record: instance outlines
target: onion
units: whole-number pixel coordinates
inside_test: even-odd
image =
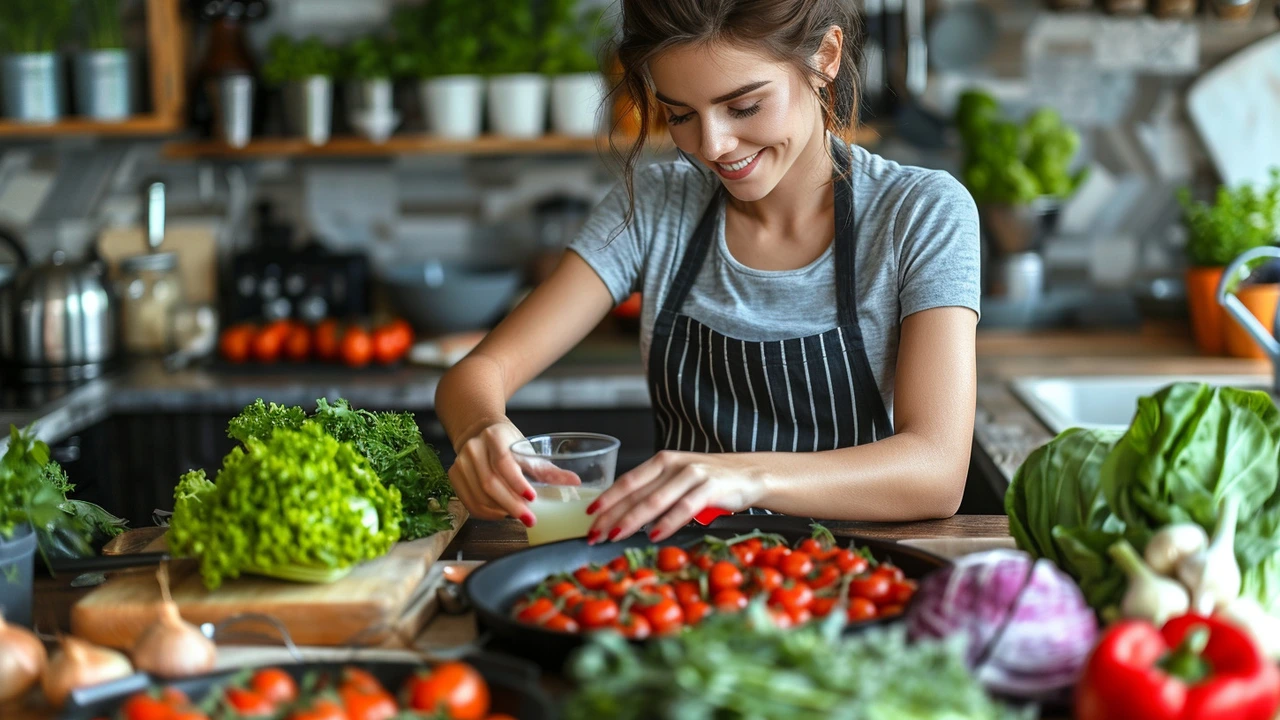
[[[42,681],[42,686],[46,699],[56,708],[61,708],[69,694],[76,689],[101,684],[133,675],[133,668],[127,657],[117,651],[95,645],[72,636],[59,636],[60,647],[50,659]]]
[[[22,627],[5,623],[1,609],[0,612],[0,704],[4,703],[22,696],[35,684],[46,666],[47,658],[46,650],[42,642],[30,631]]]
[[[140,670],[165,678],[185,677],[206,673],[214,668],[216,660],[216,645],[195,626],[183,620],[177,605],[173,602],[169,589],[167,563],[161,563],[157,571],[157,578],[161,586],[162,602],[160,618],[142,633],[135,645],[132,655],[135,666]]]

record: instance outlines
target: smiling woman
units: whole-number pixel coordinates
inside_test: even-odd
[[[643,297],[640,340],[655,416],[658,454],[618,479],[588,510],[595,516],[588,540],[622,539],[647,526],[654,539],[668,537],[706,507],[777,512],[832,519],[906,520],[954,514],[964,490],[975,406],[975,335],[979,306],[979,244],[976,208],[961,184],[944,172],[899,165],[839,138],[856,114],[860,27],[853,0],[623,0],[623,33],[618,52],[625,84],[644,117],[663,107],[680,160],[635,168],[645,137],[632,148],[622,183],[595,209],[556,271],[439,384],[436,406],[459,455],[449,477],[474,515],[537,521],[526,504],[535,497],[508,450],[522,435],[505,416],[505,400],[580,340],[612,307],[638,291]]]

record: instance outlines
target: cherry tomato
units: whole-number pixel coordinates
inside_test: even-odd
[[[843,574],[861,574],[868,568],[869,563],[865,557],[847,548],[836,550],[831,559]]]
[[[140,693],[128,699],[122,709],[124,720],[170,720],[175,712],[175,708],[161,699],[157,699],[146,693]]]
[[[574,572],[575,579],[585,588],[593,591],[602,589],[611,579],[609,570],[605,568],[589,566],[584,566]]]
[[[604,588],[605,593],[617,600],[622,599],[632,588],[636,583],[630,576],[622,575],[607,583]]]
[[[711,605],[705,602],[700,601],[696,601],[691,603],[682,604],[682,608],[685,622],[688,626],[695,626],[699,624],[713,612]]]
[[[674,588],[676,596],[676,600],[682,605],[687,605],[702,600],[701,591],[698,583],[690,580],[682,580],[676,582]]]
[[[284,348],[285,341],[292,327],[291,323],[282,320],[273,322],[256,333],[253,339],[252,351],[254,359],[263,363],[275,363],[280,357]]]
[[[517,615],[517,619],[525,623],[539,625],[554,615],[559,613],[553,601],[547,598],[543,597],[537,599],[520,611]]]
[[[723,590],[714,594],[712,603],[717,611],[730,613],[740,611],[746,608],[748,604],[748,599],[746,595],[738,590]]]
[[[653,568],[643,567],[634,571],[631,576],[637,586],[646,586],[658,583],[657,573]]]
[[[397,318],[389,323],[384,327],[392,332],[398,340],[398,344],[402,349],[401,354],[407,353],[412,346],[415,338],[415,334],[413,328],[407,321],[402,318]]]
[[[833,586],[839,583],[842,576],[839,570],[835,565],[825,564],[818,568],[816,574],[812,579],[808,581],[810,586],[815,590]]]
[[[755,561],[758,551],[754,546],[749,544],[749,541],[744,541],[731,547],[732,552],[741,564],[745,567],[751,566]]]
[[[238,324],[224,330],[221,335],[219,347],[222,357],[229,362],[239,364],[249,360],[252,352],[253,339],[256,334],[256,330],[252,325],[244,324]]]
[[[783,558],[791,554],[791,550],[784,546],[776,546],[760,551],[755,560],[756,567],[771,568],[778,568]]]
[[[883,604],[889,597],[891,582],[888,576],[876,573],[855,578],[850,582],[850,597],[864,598],[876,604]]]
[[[445,662],[433,668],[429,674],[419,674],[409,682],[408,693],[410,709],[431,712],[443,712],[454,720],[482,720],[489,711],[490,695],[488,687],[482,676],[468,664],[460,662]]]
[[[367,693],[382,692],[386,690],[379,680],[369,672],[360,668],[352,666],[347,666],[342,671],[340,688],[354,688]]]
[[[226,700],[237,713],[244,717],[261,717],[273,715],[275,711],[275,705],[259,694],[252,691],[234,687],[226,688],[225,695]]]
[[[875,570],[875,574],[883,575],[888,578],[891,582],[902,582],[905,578],[905,574],[901,569],[891,564],[886,563],[881,565]]]
[[[783,580],[783,576],[781,572],[771,567],[761,567],[756,569],[755,578],[756,585],[761,592],[770,592],[774,589],[781,586]]]
[[[389,365],[400,359],[409,348],[402,345],[402,339],[395,330],[385,327],[380,327],[373,332],[371,337],[373,358],[378,364]]]
[[[802,552],[812,557],[817,557],[822,555],[828,551],[819,541],[813,538],[808,538],[801,542],[796,551]]]
[[[858,622],[873,619],[877,616],[877,610],[875,604],[865,598],[859,597],[854,597],[850,599],[847,611],[847,617],[850,622]]]
[[[648,619],[641,614],[631,613],[624,618],[617,620],[613,627],[618,630],[620,634],[629,639],[638,640],[642,640],[648,638],[652,631],[652,627]]]
[[[712,556],[704,552],[702,553],[698,553],[693,556],[692,561],[695,566],[704,571],[709,571],[716,561]]]
[[[782,629],[789,629],[795,626],[795,621],[791,614],[781,608],[770,608],[768,612],[776,625]]]
[[[615,573],[622,574],[626,574],[630,572],[630,561],[624,556],[619,556],[610,561],[607,565],[608,569]]]
[[[711,568],[709,576],[709,583],[712,590],[716,591],[740,588],[744,580],[741,570],[733,563],[726,561],[719,561]]]
[[[816,617],[825,617],[830,614],[835,605],[837,598],[833,597],[815,597],[809,607],[809,611]]]
[[[655,604],[641,608],[642,614],[648,619],[654,633],[660,635],[669,634],[679,630],[683,626],[684,616],[680,605],[674,601],[665,598]]]
[[[352,327],[347,330],[342,339],[340,352],[343,363],[351,367],[363,367],[371,361],[373,354],[372,340],[369,333],[359,327]]]
[[[668,546],[660,549],[657,556],[657,568],[663,572],[670,573],[678,572],[686,567],[689,563],[689,556],[684,550],[678,547]]]
[[[679,598],[673,586],[669,584],[658,584],[656,585],[645,586],[644,593],[648,595],[662,597],[679,603]]]
[[[388,720],[398,714],[399,710],[395,699],[389,694],[384,691],[370,692],[363,692],[355,688],[347,688],[340,693],[342,704],[346,712],[347,720]]]
[[[289,329],[284,344],[284,355],[293,362],[304,362],[310,359],[311,354],[312,336],[311,331],[302,325],[295,325]]]
[[[794,579],[801,579],[807,577],[813,570],[813,561],[810,555],[806,553],[797,551],[786,556],[781,559],[778,568],[784,576]]]
[[[257,671],[250,679],[249,688],[274,704],[290,703],[297,699],[298,691],[297,686],[292,676],[278,668],[265,668]]]
[[[316,357],[325,361],[334,361],[339,359],[341,340],[340,327],[337,320],[327,319],[315,326],[313,333],[313,347]]]
[[[800,581],[788,587],[780,587],[773,590],[770,595],[769,604],[775,607],[781,607],[791,613],[803,609],[807,609],[813,600],[813,592],[809,586]]]
[[[607,627],[617,620],[619,614],[618,605],[611,599],[600,599],[592,598],[583,601],[579,606],[578,613],[578,620],[584,628],[600,628]]]
[[[891,582],[888,600],[890,604],[901,605],[906,605],[915,594],[917,587],[917,583],[912,580],[903,580]]]
[[[811,611],[807,608],[799,608],[801,609],[789,610],[787,612],[791,617],[794,625],[798,626],[810,622],[813,618]]]
[[[346,713],[341,705],[326,699],[316,701],[307,708],[297,710],[289,715],[289,720],[348,720]]]
[[[543,623],[541,626],[549,630],[568,633],[577,633],[579,630],[579,624],[571,617],[562,613],[557,613]]]

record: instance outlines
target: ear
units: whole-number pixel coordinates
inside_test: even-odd
[[[837,76],[842,61],[843,39],[843,29],[837,25],[832,25],[826,33],[818,50],[810,59],[811,65],[832,80]],[[814,89],[818,89],[823,85],[816,85]]]

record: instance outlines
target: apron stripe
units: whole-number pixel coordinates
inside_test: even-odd
[[[795,410],[794,395],[792,389],[791,369],[787,362],[787,354],[785,341],[779,341],[779,345],[782,356],[782,364],[783,374],[786,381],[787,396],[789,407],[793,438],[791,451],[794,452],[798,450],[799,430],[799,424],[795,414]]]
[[[671,377],[678,373],[672,372],[670,354],[675,332],[668,336],[663,366],[666,371],[664,375],[666,395],[666,401],[661,414],[667,418],[667,427],[664,437],[664,447],[673,447],[671,441],[671,431],[676,424],[676,420],[674,416],[674,404],[671,397]]]
[[[769,379],[769,369],[770,365],[766,359],[766,345],[762,342],[759,346],[761,351],[761,363],[764,368],[764,372],[766,389],[766,394],[769,398],[770,402],[770,418],[773,426],[772,431],[771,451],[777,451],[778,427],[778,416],[771,383]]]
[[[817,420],[812,380],[811,380],[806,342],[802,339],[799,344],[801,349],[805,378],[804,387],[809,400],[809,414],[813,429],[813,439],[811,451],[816,452],[818,448],[819,430]]]
[[[681,449],[683,433],[683,427],[687,425],[690,430],[690,450],[693,449],[692,419],[685,405],[685,394],[683,390],[684,369],[689,347],[689,331],[693,320],[689,317],[684,333],[684,346],[677,372],[678,395],[680,399],[681,412],[684,421],[677,435],[675,449]]]
[[[840,448],[839,439],[839,432],[841,419],[836,408],[836,395],[831,376],[831,359],[826,347],[825,335],[818,339],[823,351],[823,364],[831,410],[830,420],[833,431],[833,437],[830,449]]]
[[[753,450],[757,447],[756,443],[758,434],[759,416],[759,411],[756,402],[753,383],[751,381],[751,372],[747,355],[746,342],[741,342],[743,363],[742,368],[746,381],[752,404],[752,424],[751,439],[749,448]]]
[[[725,374],[728,381],[729,389],[729,394],[733,401],[733,414],[731,424],[732,430],[730,448],[730,452],[737,452],[738,418],[738,397],[734,385],[732,372],[729,361],[729,338],[725,335],[723,347]]]
[[[701,407],[701,391],[702,387],[701,376],[703,354],[702,335],[702,327],[700,323],[697,335],[698,346],[695,361],[694,394],[693,402],[694,410],[697,420],[699,429],[706,444],[704,452],[710,452],[710,439],[706,432],[703,422],[704,413]],[[696,451],[695,444],[691,443],[690,451]]]
[[[839,334],[841,345],[841,353],[844,361],[845,371],[845,375],[848,382],[848,386],[849,396],[854,405],[853,422],[853,428],[855,443],[859,445],[862,441],[862,437],[860,433],[859,420],[861,414],[858,404],[858,397],[854,387],[853,373],[850,367],[848,351],[845,340],[843,330]]]
[[[714,339],[710,327],[708,327],[707,353],[708,367],[708,374],[711,378],[713,403],[712,418],[711,426],[713,435],[719,448],[720,452],[726,452],[719,433],[720,424],[719,419],[719,407],[720,393],[717,378],[717,371],[720,365],[716,360]]]

